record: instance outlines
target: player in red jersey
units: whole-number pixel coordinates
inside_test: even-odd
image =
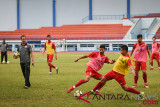
[[[100,48],[100,52],[92,52],[91,54],[83,56],[75,60],[75,62],[78,62],[78,60],[86,58],[89,58],[87,57],[91,58],[89,62],[87,64],[88,66],[86,71],[86,75],[85,79],[80,80],[78,83],[71,87],[67,90],[68,93],[75,89],[77,87],[84,83],[88,82],[92,76],[95,80],[96,79],[99,80],[103,78],[103,74],[102,76],[101,74],[96,71],[98,71],[102,68],[104,63],[107,63],[112,64],[116,61],[114,60],[110,61],[109,58],[104,55],[105,49],[105,45],[101,45]],[[99,94],[98,90],[100,89],[100,88],[96,90],[96,94]]]
[[[158,69],[156,70],[160,70],[160,65],[159,58],[160,60],[159,56],[160,57],[159,55],[160,47],[159,43],[156,42],[156,37],[154,37],[152,38],[153,42],[151,45],[151,50],[152,56],[151,57],[152,61],[151,62],[151,66],[150,70],[153,70],[153,60],[155,59],[157,61],[158,65]]]
[[[55,66],[51,64],[53,59],[53,58],[55,52],[55,58],[57,61],[57,56],[55,44],[51,41],[51,36],[49,35],[47,35],[47,40],[49,41],[45,42],[43,54],[43,57],[45,52],[47,49],[47,62],[50,70],[49,75],[53,74],[52,73],[52,68],[56,69],[57,74],[58,72],[58,67],[55,67]],[[54,49],[54,53],[53,52]]]
[[[142,41],[142,35],[140,34],[136,36],[138,37],[137,38],[138,42],[134,44],[133,48],[130,54],[130,58],[132,55],[134,51],[134,54],[133,61],[135,61],[135,72],[134,81],[134,85],[132,86],[133,88],[137,87],[138,76],[139,70],[142,70],[143,74],[144,84],[145,82],[144,86],[147,88],[149,88],[148,84],[147,83],[147,72],[146,74],[147,66],[146,64],[147,60],[147,53],[148,51],[149,59],[151,55],[147,44]],[[151,63],[151,60],[150,61]]]

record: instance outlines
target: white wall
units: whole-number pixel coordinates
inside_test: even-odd
[[[53,26],[53,21],[52,4],[52,0],[20,0],[20,28],[22,29],[35,28],[39,28],[43,26]]]
[[[67,24],[82,24],[82,18],[86,17],[87,15],[88,17],[89,11],[89,0],[56,0],[56,25],[59,26]]]
[[[122,15],[127,13],[127,0],[93,0],[92,9],[93,7],[93,13],[91,14],[96,15]]]
[[[131,14],[141,14],[156,13],[160,13],[160,0],[130,0],[131,6]]]
[[[0,0],[0,31],[6,31],[15,30],[17,27],[17,4],[16,0]]]

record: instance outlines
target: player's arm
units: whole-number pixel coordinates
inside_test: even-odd
[[[34,65],[35,64],[34,59],[34,57],[33,52],[31,47],[30,45],[29,49],[32,60],[32,65]]]
[[[57,54],[56,49],[54,49],[55,57],[56,61],[57,59]]]
[[[113,64],[117,61],[115,59],[111,59],[113,60],[109,61],[109,64]]]
[[[43,57],[46,50],[46,42],[44,46]]]
[[[134,51],[134,47],[131,51],[130,56],[131,57]]]
[[[7,51],[9,51],[9,45],[7,43]]]
[[[78,60],[86,58],[90,57],[88,56],[90,55],[85,55],[81,57],[80,57],[75,60],[75,62],[78,62]]]
[[[127,62],[131,70],[131,72],[135,77],[135,72],[133,66],[131,62],[131,58],[130,60],[129,58]]]
[[[147,48],[148,55],[150,59],[150,61],[149,59],[150,65],[153,61],[151,57],[151,51],[150,53],[148,46]]]

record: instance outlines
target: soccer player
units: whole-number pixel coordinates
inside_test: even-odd
[[[152,54],[151,59],[152,59],[151,63],[151,67],[150,70],[153,70],[153,59],[155,59],[157,61],[158,65],[158,69],[156,70],[160,70],[160,66],[159,57],[160,46],[159,43],[156,42],[156,37],[154,37],[152,38],[153,42],[151,45],[151,50]]]
[[[20,63],[22,72],[25,79],[25,84],[24,88],[27,89],[30,87],[31,87],[30,80],[29,81],[30,73],[30,65],[31,59],[32,57],[32,65],[34,65],[34,58],[31,46],[27,44],[26,40],[26,36],[24,35],[21,36],[21,42],[22,40],[21,45],[19,45],[17,50],[20,54]],[[17,59],[17,56],[14,55],[13,58],[16,59]],[[31,55],[31,58],[30,57]]]
[[[138,94],[144,94],[143,92],[141,93],[141,92],[127,86],[126,83],[124,76],[127,75],[129,68],[133,71],[131,73],[135,75],[135,72],[132,65],[131,59],[128,54],[128,47],[126,45],[122,45],[124,46],[121,46],[121,54],[117,61],[116,62],[114,66],[112,71],[109,72],[105,75],[104,76],[100,81],[90,93],[96,93],[94,92],[98,89],[101,89],[107,81],[114,79],[120,84],[123,90],[133,93]]]
[[[144,86],[147,88],[149,88],[149,87],[147,83],[147,72],[146,74],[147,66],[146,64],[147,60],[147,53],[148,51],[149,59],[151,55],[147,44],[142,41],[142,35],[140,34],[138,34],[137,37],[138,42],[134,44],[133,48],[130,54],[130,58],[132,55],[134,51],[134,54],[133,61],[135,61],[135,72],[134,81],[134,85],[132,86],[133,88],[137,87],[138,75],[140,69],[142,70],[143,74],[144,84],[145,82]],[[151,59],[150,62],[151,64]]]
[[[1,55],[1,64],[4,63],[8,64],[9,62],[7,60],[7,51],[9,50],[9,46],[10,45],[6,44],[5,39],[3,39],[3,43],[0,45]],[[3,57],[5,56],[5,61],[3,61]]]
[[[44,50],[43,53],[43,57],[45,52],[47,49],[47,62],[50,70],[49,75],[53,74],[52,73],[52,68],[56,69],[56,73],[58,74],[58,67],[55,67],[55,66],[51,64],[53,59],[53,57],[55,52],[55,58],[57,61],[57,56],[55,44],[51,41],[51,36],[49,35],[47,35],[47,40],[49,40],[45,42]],[[54,53],[53,52],[54,49]]]
[[[87,64],[88,66],[86,71],[86,75],[85,79],[80,80],[78,83],[71,87],[67,90],[68,93],[75,89],[77,87],[83,84],[84,83],[88,82],[92,76],[95,80],[96,79],[99,80],[103,78],[103,75],[102,75],[96,71],[99,71],[101,69],[104,64],[105,63],[112,64],[116,61],[114,60],[110,61],[109,58],[104,55],[105,49],[105,45],[100,45],[100,52],[92,52],[91,54],[83,56],[75,60],[75,62],[78,62],[80,59],[89,58],[87,57],[91,58],[89,62]],[[98,90],[97,88],[96,93],[97,94],[99,93]]]

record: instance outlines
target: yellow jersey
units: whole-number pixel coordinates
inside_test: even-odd
[[[130,55],[123,55],[125,56],[121,55],[120,56],[116,62],[113,68],[113,71],[117,72],[123,75],[127,75],[129,69],[129,65],[132,65],[132,59],[128,56]]]
[[[48,42],[45,42],[45,47],[47,51],[47,54],[51,55],[49,54],[54,54],[53,51],[54,48],[55,50],[55,46],[54,43],[50,41],[51,42],[46,41]]]

